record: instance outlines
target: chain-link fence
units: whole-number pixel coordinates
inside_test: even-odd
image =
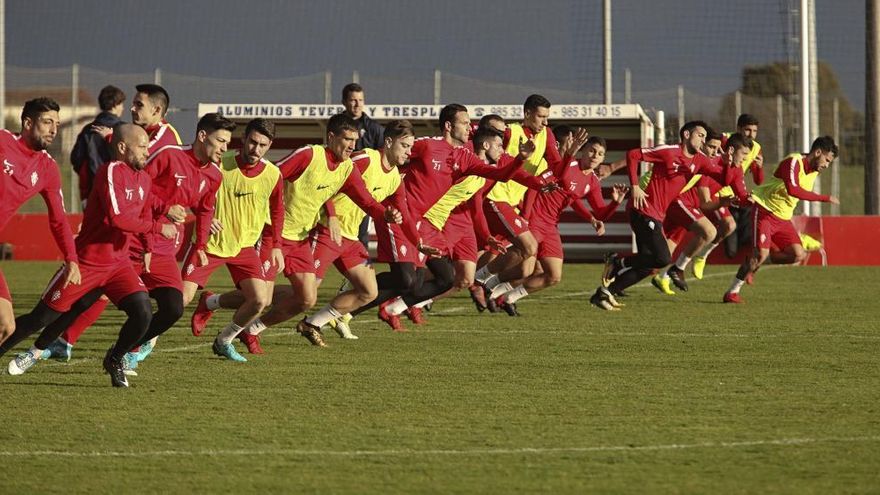
[[[77,212],[78,198],[68,157],[76,135],[97,113],[97,94],[107,83],[121,87],[131,99],[136,84],[151,82],[162,84],[171,94],[171,108],[168,118],[179,131],[185,143],[192,138],[197,118],[197,107],[200,102],[249,103],[338,103],[341,87],[355,79],[365,87],[368,102],[394,104],[442,104],[451,102],[491,104],[520,104],[530,93],[540,93],[557,104],[602,103],[602,94],[583,88],[595,88],[595,80],[556,80],[515,84],[474,78],[443,71],[391,75],[362,71],[343,74],[321,72],[283,79],[237,80],[201,77],[156,70],[146,73],[117,74],[75,65],[67,68],[45,69],[6,67],[6,128],[18,130],[18,113],[24,101],[35,96],[49,96],[61,103],[64,128],[50,151],[62,167],[68,208]],[[640,103],[654,119],[660,109],[665,113],[665,141],[676,142],[679,123],[685,120],[702,119],[722,131],[733,131],[738,113],[755,114],[761,122],[759,137],[770,174],[781,158],[793,151],[801,151],[799,101],[795,91],[763,96],[734,92],[721,96],[705,96],[696,88],[689,88],[685,83],[668,89],[615,92],[615,101]],[[820,133],[834,136],[841,145],[841,159],[822,180],[820,187],[823,192],[837,194],[841,199],[841,207],[832,211],[826,208],[824,213],[861,214],[864,210],[864,117],[850,106],[837,87],[822,92],[819,103]],[[22,211],[44,211],[40,198],[26,204]],[[756,93],[755,88],[744,78],[742,86]]]

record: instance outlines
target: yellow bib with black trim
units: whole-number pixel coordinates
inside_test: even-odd
[[[401,176],[396,166],[391,171],[387,172],[383,168],[381,155],[379,151],[368,148],[364,150],[370,162],[362,174],[367,190],[377,202],[381,202],[394,193],[401,184]],[[341,227],[341,234],[345,239],[358,240],[359,227],[367,214],[344,193],[337,193],[332,199],[336,215]],[[322,208],[320,223],[326,226],[327,222],[326,214]]]
[[[503,202],[516,206],[522,201],[528,188],[523,185],[513,181],[496,183],[487,196],[488,199],[497,202]],[[532,175],[537,176],[544,172],[549,167],[544,157],[546,151],[548,126],[534,136],[535,150],[530,157],[523,165],[523,169]],[[509,124],[510,136],[506,149],[507,153],[514,157],[519,154],[519,145],[528,140],[521,124]]]
[[[284,190],[285,214],[282,235],[284,239],[298,241],[306,239],[309,233],[317,224],[323,204],[336,194],[351,174],[354,165],[350,159],[341,162],[335,170],[329,170],[324,146],[318,145],[311,145],[312,153],[311,161],[301,176],[292,182],[286,180]]]
[[[478,176],[467,176],[455,184],[425,213],[424,218],[430,222],[433,226],[442,231],[452,211],[460,204],[467,201],[485,185],[486,179]]]
[[[783,180],[774,176],[763,184],[752,189],[751,195],[755,202],[759,204],[776,216],[784,220],[791,219],[799,199],[789,195]],[[801,188],[812,192],[819,171],[806,173],[804,158],[799,152],[787,156],[785,160],[791,159],[800,163],[798,182]]]
[[[219,233],[209,236],[206,246],[206,252],[219,257],[235,257],[244,247],[253,247],[259,239],[264,225],[270,214],[270,206],[269,199],[281,175],[279,169],[268,161],[262,160],[265,165],[263,171],[255,177],[247,177],[239,170],[235,152],[228,152],[221,157],[221,165],[222,181],[216,195],[216,206],[214,217],[221,222],[223,228]]]

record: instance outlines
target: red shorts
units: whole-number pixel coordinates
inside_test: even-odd
[[[398,224],[389,224],[384,221],[377,221],[375,225],[377,238],[377,261],[387,263],[397,262],[398,263],[411,263],[421,267],[424,263],[425,257],[419,252],[417,247],[411,243],[404,233],[402,227]],[[428,223],[423,220],[417,223],[417,229],[423,223]],[[427,240],[423,239],[426,244]]]
[[[182,292],[183,288],[180,268],[177,263],[175,256],[171,255],[160,255],[154,253],[151,258],[149,274],[143,271],[143,259],[130,259],[135,271],[140,277],[148,291],[162,287],[168,287],[176,289]]]
[[[717,225],[727,217],[732,217],[729,208],[725,207],[720,207],[707,215],[713,223]]]
[[[440,251],[439,256],[449,256],[450,252],[449,245],[446,237],[444,233],[436,228],[433,224],[426,220],[422,220],[418,226],[418,230],[424,245],[434,247]],[[425,260],[425,257],[420,252],[420,259],[423,264]]]
[[[12,300],[10,292],[6,281],[1,270],[0,272],[0,297],[7,300],[11,302]]]
[[[285,264],[284,275],[288,277],[297,273],[315,273],[313,253],[313,246],[309,238],[298,241],[283,239],[281,247],[284,257]]]
[[[342,238],[342,244],[338,245],[331,240],[329,229],[323,225],[319,225],[311,232],[311,237],[314,248],[314,271],[318,279],[323,279],[331,263],[336,266],[341,274],[356,266],[366,264],[369,259],[369,255],[365,247],[359,241]]]
[[[231,257],[223,257],[207,254],[208,264],[199,268],[195,250],[189,248],[183,267],[183,280],[189,282],[196,283],[201,290],[205,287],[212,273],[218,268],[225,264],[237,288],[242,281],[248,279],[255,279],[264,280],[265,276],[260,258],[254,247],[241,249],[238,255]]]
[[[444,233],[451,257],[453,261],[467,261],[475,263],[477,262],[478,245],[473,225],[469,214],[459,214],[453,213],[448,219],[444,228]]]
[[[755,248],[768,249],[773,245],[782,250],[791,245],[801,245],[800,237],[794,226],[790,220],[784,220],[778,217],[759,205],[755,205],[753,222],[754,226],[753,238]]]
[[[101,267],[80,263],[81,283],[76,285],[72,284],[62,287],[63,281],[64,267],[58,270],[48,286],[42,297],[43,302],[53,310],[64,313],[68,311],[72,305],[85,295],[95,289],[102,288],[105,295],[116,305],[127,296],[139,292],[146,292],[146,287],[130,263],[126,260],[122,263],[105,267]]]
[[[484,211],[490,232],[494,235],[501,235],[511,241],[515,238],[529,230],[529,223],[517,213],[512,205],[502,202],[486,201],[484,204]]]
[[[680,199],[676,199],[670,205],[667,211],[663,226],[664,231],[667,239],[677,244],[681,243],[693,223],[704,217],[702,210],[698,207],[688,205]]]
[[[274,247],[274,243],[273,234],[271,226],[267,224],[264,228],[256,250],[261,262],[264,280],[270,282],[274,282],[279,272],[279,268],[271,263],[271,252]]]
[[[563,259],[564,255],[561,237],[557,226],[545,226],[541,224],[532,224],[531,231],[538,242],[537,259],[550,258],[556,258]]]

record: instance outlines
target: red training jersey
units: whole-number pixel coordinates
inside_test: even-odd
[[[203,249],[207,241],[216,201],[216,193],[223,177],[217,164],[211,163],[202,164],[195,156],[191,145],[187,146],[167,146],[159,150],[149,158],[145,169],[152,180],[152,190],[157,199],[166,205],[179,205],[190,208],[196,219],[194,248]],[[148,250],[154,254],[174,256],[180,247],[183,235],[183,226],[178,224],[178,235],[170,240],[160,236],[148,234],[132,243],[132,253],[139,255]],[[167,218],[163,217],[159,220],[163,223],[171,223]]]
[[[638,168],[640,161],[645,161],[653,164],[651,179],[645,191],[647,195],[646,204],[639,212],[661,222],[665,219],[666,211],[669,205],[680,195],[681,191],[693,175],[702,174],[711,176],[720,182],[725,182],[725,172],[722,168],[712,164],[709,158],[701,152],[689,157],[685,155],[683,145],[666,145],[653,148],[639,148],[631,150],[627,153],[626,158],[630,180],[633,185],[639,185]],[[629,207],[634,208],[634,199],[630,198]]]
[[[594,217],[603,221],[612,215],[620,204],[612,201],[606,204],[602,196],[601,184],[598,177],[592,172],[585,174],[580,168],[578,160],[572,160],[567,167],[563,170],[558,179],[558,189],[546,194],[533,195],[527,200],[524,210],[524,216],[532,225],[557,226],[564,210],[569,206],[584,219],[591,221]],[[581,200],[586,197],[593,210],[593,214],[588,210]]]
[[[136,234],[151,232],[157,234],[161,231],[161,223],[153,220],[151,213],[151,178],[144,170],[137,171],[125,162],[115,161],[102,165],[96,173],[93,186],[84,213],[81,231],[76,240],[77,251],[80,259],[83,263],[100,266],[109,266],[128,259],[130,239]]]
[[[11,218],[25,202],[38,193],[44,198],[48,211],[50,230],[66,261],[77,262],[77,256],[72,231],[67,220],[63,202],[62,185],[57,163],[45,150],[38,151],[31,149],[21,136],[0,128],[0,159],[2,163],[0,170],[0,232]]]
[[[513,180],[529,187],[539,189],[545,185],[545,179],[530,175],[521,168],[522,161],[507,154],[502,155],[496,166],[487,164],[466,147],[454,147],[440,137],[417,139],[414,144],[409,164],[404,179],[407,199],[413,219],[418,220],[446,193],[455,182],[467,175],[475,175],[500,181]]]

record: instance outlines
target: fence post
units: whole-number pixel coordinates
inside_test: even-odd
[[[71,82],[71,107],[70,124],[66,139],[64,140],[63,155],[68,157],[73,146],[77,135],[78,113],[79,73],[79,64],[73,64],[71,70],[72,79]],[[68,210],[72,213],[80,213],[80,201],[76,200],[79,196],[78,187],[78,175],[72,166],[70,168],[70,202]]]
[[[326,70],[324,74],[324,103],[327,105],[331,104],[332,76],[332,71]]]
[[[832,103],[833,140],[841,147],[840,137],[839,100],[836,96]],[[831,195],[840,198],[840,160],[831,167],[832,174],[831,181]],[[840,205],[830,204],[831,215],[835,216],[840,215]]]
[[[683,85],[678,85],[677,90],[677,98],[678,120],[678,129],[680,129],[684,126],[685,122],[685,108],[684,93],[684,89]]]
[[[624,84],[624,101],[627,105],[631,103],[631,70],[628,68],[626,68],[624,73],[625,77]]]
[[[154,70],[154,84],[159,85],[161,86],[162,80],[161,69],[157,67]]]
[[[433,105],[441,105],[442,78],[441,71],[436,69],[434,71],[434,86]]]
[[[352,74],[352,83],[359,83],[359,71],[355,70],[354,70]]]
[[[777,154],[776,161],[780,162],[785,155],[785,146],[784,123],[784,113],[783,98],[781,94],[776,94],[776,122]]]

